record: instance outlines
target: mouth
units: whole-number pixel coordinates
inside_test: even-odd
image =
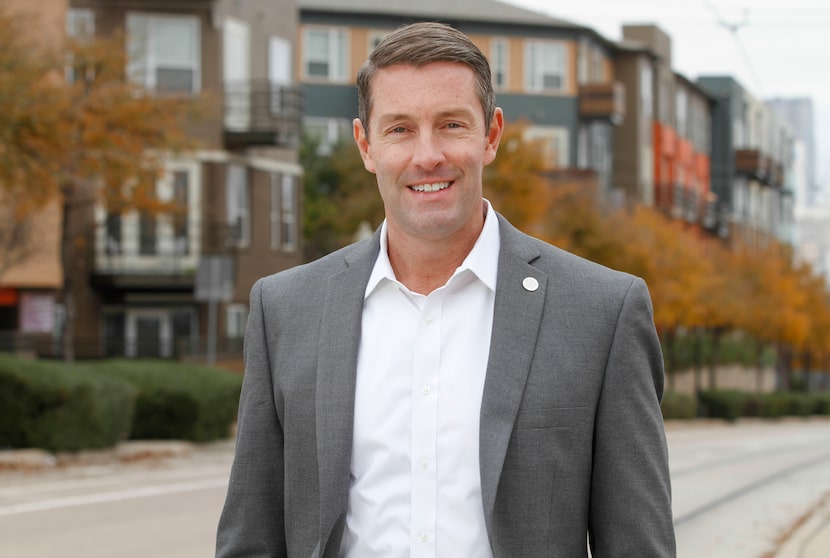
[[[438,183],[412,185],[408,188],[416,192],[435,192],[440,191],[446,189],[452,185],[452,182],[436,182]]]

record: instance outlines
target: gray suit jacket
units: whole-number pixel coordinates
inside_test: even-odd
[[[480,462],[484,513],[492,551],[497,558],[586,557],[589,538],[593,557],[670,557],[675,555],[667,450],[659,404],[663,388],[663,366],[646,285],[640,279],[596,265],[521,233],[499,215],[501,238],[493,329],[481,411]],[[378,236],[338,251],[318,261],[259,280],[252,289],[245,343],[246,365],[239,415],[236,455],[218,531],[217,557],[336,557],[343,531],[349,488],[355,378],[364,290],[380,247]],[[526,277],[536,278],[540,288],[529,292],[521,284]]]

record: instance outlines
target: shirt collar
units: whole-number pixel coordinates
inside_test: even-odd
[[[500,233],[496,214],[489,201],[484,199],[487,209],[483,228],[476,242],[470,252],[460,266],[455,271],[454,276],[466,270],[470,271],[487,287],[495,293],[498,267],[498,258],[500,247]],[[387,281],[397,282],[395,275],[388,257],[387,223],[385,219],[381,225],[380,238],[380,250],[365,290],[364,299],[369,297],[381,284]]]

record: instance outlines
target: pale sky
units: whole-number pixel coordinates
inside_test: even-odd
[[[773,97],[809,97],[813,99],[815,115],[817,181],[830,191],[830,0],[574,0],[559,2],[552,0],[501,0],[592,28],[609,40],[620,40],[622,24],[654,23],[670,35],[672,40],[674,70],[693,80],[702,75],[732,75],[754,96],[761,99]]]

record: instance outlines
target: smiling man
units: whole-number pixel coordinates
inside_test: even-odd
[[[354,135],[366,169],[375,174],[387,217],[374,236],[310,264],[259,280],[253,288],[245,342],[246,368],[240,407],[236,455],[218,533],[217,557],[582,557],[591,549],[593,557],[672,557],[675,551],[666,445],[659,405],[663,386],[662,360],[646,286],[640,279],[593,264],[517,231],[482,196],[482,169],[495,158],[504,125],[502,110],[496,106],[487,59],[464,34],[440,23],[418,23],[393,31],[373,52],[358,74],[359,118],[354,121]]]

